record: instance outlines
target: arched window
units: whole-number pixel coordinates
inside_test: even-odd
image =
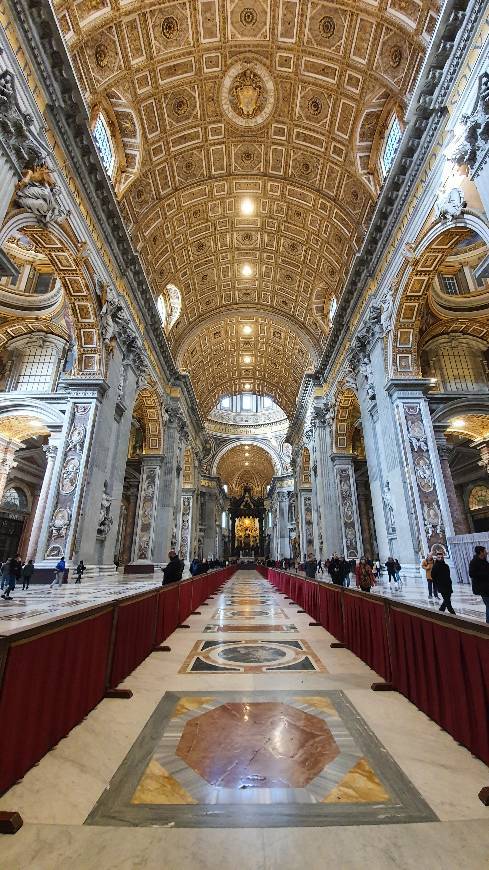
[[[157,309],[160,316],[161,322],[163,327],[165,327],[167,318],[167,314],[166,305],[163,295],[160,295],[157,300]]]
[[[42,334],[31,334],[28,339],[24,338],[16,340],[10,343],[7,350],[8,356],[9,375],[6,389],[25,393],[50,392],[56,384],[63,355],[66,349],[66,342],[59,338]]]
[[[113,178],[116,162],[114,148],[111,135],[104,115],[100,112],[93,128],[93,137],[102,163],[109,177]]]
[[[170,283],[166,288],[169,298],[170,306],[170,310],[168,318],[168,329],[172,327],[179,317],[181,312],[181,294],[178,288],[174,285]]]
[[[330,303],[329,312],[329,319],[331,325],[332,323],[337,309],[337,305],[338,305],[336,296],[332,296]]]
[[[383,143],[380,157],[380,161],[382,180],[386,177],[393,163],[398,150],[402,135],[401,127],[397,116],[393,115],[387,129]]]

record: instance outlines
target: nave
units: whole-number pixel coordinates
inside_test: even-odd
[[[424,866],[450,868],[483,866],[489,846],[487,827],[481,823],[488,811],[476,797],[487,777],[487,768],[397,693],[371,693],[373,672],[346,649],[331,649],[334,638],[254,571],[239,571],[212,597],[167,640],[172,652],[151,654],[124,682],[134,693],[130,700],[104,700],[0,801],[0,809],[16,807],[24,819],[24,826],[15,836],[2,841],[3,863],[11,870],[64,868],[203,867],[295,868],[307,861],[309,866],[401,868]]]

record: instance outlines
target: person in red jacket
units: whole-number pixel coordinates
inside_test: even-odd
[[[370,591],[375,584],[375,579],[372,568],[368,563],[365,557],[362,557],[357,565],[355,570],[356,580],[356,585],[363,591]]]

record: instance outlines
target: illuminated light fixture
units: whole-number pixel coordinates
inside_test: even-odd
[[[247,390],[251,389],[251,384],[249,383],[245,383],[244,385],[244,389]]]
[[[249,465],[249,462],[247,461],[245,461],[244,465],[247,466]]]
[[[248,216],[254,214],[255,208],[255,204],[253,200],[247,197],[241,200],[240,207],[241,213]]]
[[[242,276],[246,277],[250,277],[253,273],[252,267],[247,263],[246,263],[241,267],[241,272]]]
[[[247,355],[243,357],[243,362],[246,364],[250,364],[251,362],[251,356]]]
[[[451,421],[451,423],[452,427],[456,428],[460,428],[464,426],[465,424],[465,420],[461,418],[456,418]]]
[[[247,325],[243,326],[243,333],[248,335],[251,334],[252,330],[252,328],[250,325]]]

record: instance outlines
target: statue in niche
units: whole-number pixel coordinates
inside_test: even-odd
[[[111,504],[112,499],[108,496],[108,480],[104,481],[104,486],[99,513],[99,517],[97,531],[97,536],[100,538],[106,538],[113,523],[113,518],[110,516]]]
[[[366,391],[367,395],[370,400],[374,400],[376,397],[375,390],[372,367],[368,356],[365,356],[362,361],[360,365],[360,371],[364,378],[366,383]]]
[[[396,531],[395,516],[395,511],[391,494],[389,481],[386,480],[383,487],[382,494],[382,498],[384,506],[387,529],[388,533],[393,533]]]
[[[383,335],[385,335],[390,331],[391,327],[394,303],[393,300],[393,295],[392,288],[389,288],[383,296],[381,304],[381,324]]]

